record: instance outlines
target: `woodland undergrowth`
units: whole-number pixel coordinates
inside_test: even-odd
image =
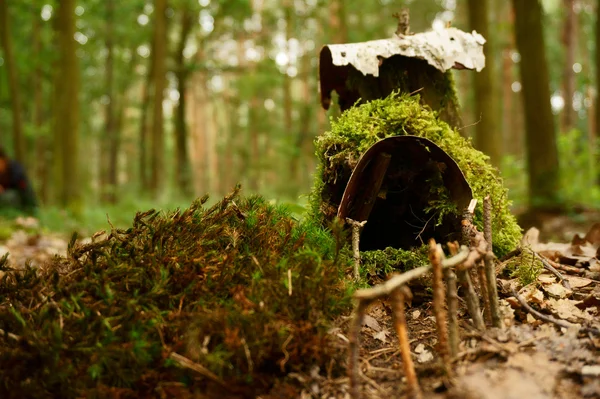
[[[67,257],[58,257],[41,269],[11,270],[5,257],[0,264],[0,397],[61,398],[88,397],[184,397],[195,392],[222,392],[249,397],[266,391],[280,375],[311,366],[326,364],[331,349],[327,332],[328,322],[349,306],[345,276],[349,258],[339,255],[345,239],[340,227],[328,231],[307,222],[298,222],[283,208],[270,205],[261,197],[241,197],[237,189],[214,206],[205,209],[206,197],[196,201],[187,209],[164,214],[153,210],[137,214],[129,229],[115,229],[87,244],[79,245],[73,237]]]

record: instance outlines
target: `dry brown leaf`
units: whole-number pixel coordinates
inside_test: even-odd
[[[563,285],[556,283],[552,284],[543,286],[543,290],[547,293],[552,297],[557,298],[564,298],[568,297],[572,294],[572,290],[565,288]]]
[[[432,360],[434,356],[433,356],[432,352],[428,350],[425,350],[419,354],[417,358],[417,361],[422,364],[428,362]]]
[[[515,321],[514,314],[515,312],[510,302],[505,299],[501,299],[499,302],[499,310],[502,322],[505,327],[509,327],[513,325]]]
[[[600,223],[594,223],[596,224],[592,225],[585,237],[585,240],[592,244],[596,245],[600,245]]]
[[[365,315],[363,321],[363,326],[366,326],[377,332],[381,331],[381,327],[378,321],[373,317],[369,315]]]
[[[538,278],[538,282],[540,282],[542,284],[551,284],[556,283],[556,276],[548,274],[541,274]]]
[[[418,354],[422,353],[425,349],[425,347],[423,343],[420,343],[415,347],[414,352]]]
[[[580,277],[575,276],[565,275],[565,279],[567,279],[571,287],[574,289],[585,287],[590,285],[594,282],[591,280],[586,278]]]
[[[373,334],[373,338],[385,343],[387,342],[387,337],[389,333],[390,332],[385,329],[382,329],[382,330],[378,332]]]
[[[583,311],[576,306],[577,304],[582,303],[579,301],[575,301],[567,299],[555,299],[551,298],[546,301],[548,305],[554,314],[561,319],[566,320],[572,322],[576,322],[582,320],[593,320],[592,316],[588,313]]]
[[[533,303],[542,304],[544,301],[544,294],[538,289],[534,286],[533,285],[529,285],[524,287],[520,290],[519,294],[523,297],[529,302]]]

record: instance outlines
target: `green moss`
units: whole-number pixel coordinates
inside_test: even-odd
[[[206,381],[193,371],[178,366],[169,356],[175,351],[217,374],[228,386],[240,389],[240,397],[254,397],[266,391],[276,378],[284,373],[315,364],[326,365],[333,348],[327,332],[330,320],[350,306],[344,275],[351,266],[340,253],[344,240],[335,225],[330,232],[310,222],[297,222],[285,207],[273,206],[259,196],[241,197],[236,191],[210,208],[205,206],[207,198],[196,201],[186,210],[164,213],[152,210],[137,214],[128,230],[113,229],[107,238],[83,245],[70,243],[68,257],[56,257],[46,268],[17,271],[8,268],[6,257],[0,260],[0,328],[21,338],[19,342],[0,334],[0,397],[10,397],[11,392],[19,392],[20,397],[106,397],[109,391],[111,397],[152,397],[163,387],[185,383],[186,395],[165,395],[171,397],[190,397],[206,390]]]
[[[385,275],[395,271],[403,272],[418,267],[429,264],[428,253],[428,247],[424,245],[412,250],[406,250],[389,247],[382,250],[362,251],[361,254],[362,269],[364,273],[375,274],[382,271]]]
[[[427,138],[435,143],[453,158],[463,172],[472,189],[474,198],[480,200],[476,210],[474,222],[479,229],[483,229],[482,203],[487,194],[491,196],[493,207],[493,219],[494,251],[497,256],[502,256],[515,248],[521,236],[521,230],[509,209],[510,203],[498,172],[489,162],[489,157],[473,148],[470,140],[463,137],[455,130],[439,119],[437,113],[419,103],[419,96],[411,96],[394,93],[384,99],[374,100],[347,110],[340,118],[332,122],[331,130],[316,139],[316,145],[319,165],[311,198],[311,216],[319,220],[329,219],[332,214],[331,207],[336,208],[338,204],[330,204],[330,194],[326,192],[325,186],[341,179],[349,179],[349,174],[363,153],[371,146],[383,138],[396,135],[413,135]],[[452,204],[429,204],[439,210],[452,208]]]
[[[520,255],[513,258],[507,263],[506,268],[509,272],[511,278],[518,278],[520,283],[524,286],[535,282],[543,270],[543,265],[541,261],[535,257],[532,251],[524,247]]]

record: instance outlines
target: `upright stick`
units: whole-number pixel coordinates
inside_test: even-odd
[[[433,270],[433,307],[438,335],[438,352],[442,360],[447,376],[452,374],[450,354],[448,343],[447,315],[445,307],[445,293],[443,281],[442,258],[441,256],[442,250],[440,246],[436,244],[434,239],[430,239],[429,257]]]
[[[359,338],[364,318],[364,314],[370,301],[366,300],[359,300],[355,312],[354,316],[351,322],[349,334],[349,349],[348,370],[348,374],[350,385],[350,397],[353,399],[360,399],[359,374],[359,354],[360,342]]]
[[[346,222],[352,226],[352,241],[354,264],[354,278],[357,282],[360,278],[360,265],[361,261],[360,250],[360,234],[362,229],[367,221],[365,220],[361,222],[356,221],[346,217]]]
[[[458,322],[458,301],[456,276],[450,268],[448,268],[443,270],[447,288],[446,294],[448,310],[449,347],[451,356],[454,357],[458,354],[459,343]],[[449,250],[451,255],[454,256],[458,253],[458,243],[448,243]]]
[[[408,390],[408,397],[412,399],[421,399],[422,395],[412,360],[406,322],[405,309],[405,300],[410,299],[411,295],[410,290],[405,286],[401,286],[392,292],[392,302],[394,318],[394,325],[399,341],[403,369],[406,377]]]
[[[499,311],[499,303],[497,289],[497,283],[495,269],[493,261],[494,257],[493,253],[491,209],[491,200],[489,194],[484,200],[484,236],[487,243],[487,253],[484,258],[485,266],[485,271],[487,278],[487,291],[491,315],[492,325],[499,328],[502,326]]]

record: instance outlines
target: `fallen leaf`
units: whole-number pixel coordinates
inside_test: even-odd
[[[596,223],[594,224],[593,224],[588,232],[585,237],[585,240],[592,244],[596,245],[600,245],[600,223]]]
[[[597,311],[600,311],[600,295],[590,294],[579,303],[574,306],[576,306],[580,309],[582,309],[582,310],[587,308],[596,307]]]
[[[534,325],[541,324],[541,322],[535,318],[535,317],[528,313],[527,312],[526,319],[527,323],[530,324]]]
[[[385,343],[387,342],[387,336],[389,333],[387,330],[383,329],[381,331],[374,334],[373,333],[373,338]]]
[[[565,275],[565,279],[567,279],[570,285],[573,289],[580,288],[588,286],[593,283],[593,281],[589,279],[581,277]]]
[[[431,361],[433,358],[433,353],[428,350],[426,350],[419,354],[418,358],[417,356],[417,361],[420,363],[425,363]]]
[[[418,319],[420,317],[421,313],[419,310],[414,310],[412,313],[412,318],[414,319]]]
[[[501,299],[499,302],[499,311],[504,327],[509,327],[513,325],[515,321],[514,316],[515,312],[513,308],[511,303],[505,299]]]
[[[577,322],[577,319],[589,320],[593,319],[591,315],[583,311],[576,306],[581,301],[575,301],[567,299],[557,299],[551,298],[546,301],[548,305],[554,314],[558,317],[565,320],[572,322]]]
[[[542,284],[551,284],[556,283],[556,276],[548,274],[541,274],[538,278],[538,282],[540,282]]]
[[[533,285],[529,285],[524,287],[520,290],[519,294],[523,297],[529,302],[540,304],[542,304],[544,300],[544,294],[538,289],[534,286]]]
[[[424,344],[420,343],[415,347],[414,352],[418,354],[422,353],[425,349],[425,348]]]
[[[381,327],[378,321],[373,317],[369,315],[365,315],[363,321],[363,326],[366,326],[377,332],[381,331]]]
[[[521,240],[521,246],[529,246],[533,247],[539,244],[539,238],[540,232],[538,228],[532,227],[526,232]]]
[[[543,290],[551,296],[555,298],[565,298],[571,295],[572,294],[572,290],[565,288],[563,285],[556,283],[548,285],[544,286],[543,285]]]

